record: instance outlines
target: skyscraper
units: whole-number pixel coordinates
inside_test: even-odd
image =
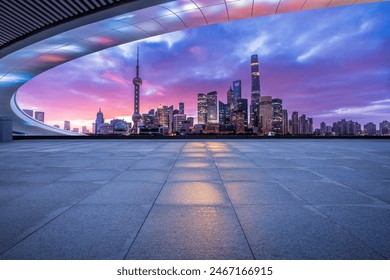
[[[282,102],[282,100],[278,98],[274,98],[273,100],[272,98],[272,129],[275,133],[280,134],[282,134],[283,113]]]
[[[246,128],[248,128],[248,99],[242,99],[242,98],[238,100],[237,111],[241,112],[242,114],[244,126]]]
[[[175,111],[173,107],[173,105],[169,106],[171,107],[168,107],[167,111],[168,119],[168,134],[171,135],[172,135],[173,131],[173,121],[174,111]],[[178,111],[177,112],[178,114]]]
[[[160,104],[157,108],[156,114],[157,120],[157,125],[160,126],[168,126],[168,108],[167,106],[163,106]]]
[[[307,134],[307,121],[306,116],[307,115],[303,114],[299,117],[298,124],[298,131],[300,135],[304,135]]]
[[[239,110],[235,110],[234,112],[233,110],[232,122],[234,126],[236,135],[237,134],[244,133],[245,131],[245,123],[244,114],[243,112]]]
[[[272,97],[270,96],[261,96],[260,101],[261,123],[261,134],[265,134],[272,131],[272,121],[273,117],[272,110]]]
[[[229,104],[226,104],[220,101],[219,102],[219,123],[222,125],[228,124],[230,121],[230,115]]]
[[[181,132],[179,131],[183,128],[183,124],[186,120],[186,115],[184,114],[175,114],[173,117],[173,132]]]
[[[101,113],[101,108],[99,108],[99,113],[98,111],[96,115],[95,128],[95,133],[97,133],[98,129],[99,126],[104,123],[104,117],[102,111]],[[69,131],[70,129],[70,124],[69,126]]]
[[[284,135],[289,134],[289,128],[288,115],[288,111],[285,109],[283,109],[282,112],[282,134]]]
[[[321,136],[325,136],[327,132],[327,127],[325,122],[321,122],[320,127],[320,134]]]
[[[212,91],[207,94],[207,117],[206,122],[215,123],[219,122],[218,121],[217,104],[217,93],[216,91]]]
[[[313,135],[314,129],[313,122],[313,118],[307,118],[307,134],[311,135],[312,133]]]
[[[237,110],[238,104],[238,100],[241,99],[241,80],[235,80],[237,81],[233,81],[233,110]]]
[[[251,95],[250,116],[250,126],[256,128],[258,128],[254,130],[258,130],[260,119],[260,88],[259,71],[258,56],[256,55],[252,55],[251,58]]]
[[[298,135],[299,133],[299,126],[298,122],[299,122],[298,112],[294,111],[292,114],[291,118],[292,122],[292,135]]]
[[[44,122],[44,117],[45,113],[44,112],[36,111],[35,114],[35,119],[41,122]]]
[[[207,121],[207,95],[202,93],[199,93],[198,96],[197,104],[198,108],[198,124],[205,124]]]
[[[132,118],[134,124],[133,129],[133,133],[135,134],[139,134],[138,123],[142,120],[142,116],[139,114],[140,100],[140,87],[142,84],[142,80],[139,76],[139,49],[137,46],[137,59],[136,72],[136,76],[133,80],[134,88],[134,112]]]
[[[179,105],[179,114],[184,114],[184,102],[180,102]]]

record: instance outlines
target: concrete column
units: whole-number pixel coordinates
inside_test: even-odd
[[[13,128],[12,123],[12,118],[8,117],[0,117],[0,142],[7,142],[12,141]]]

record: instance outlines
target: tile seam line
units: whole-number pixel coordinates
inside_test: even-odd
[[[45,223],[41,226],[34,230],[30,233],[14,244],[6,249],[5,251],[1,252],[0,251],[0,256],[2,256],[24,241],[37,232],[45,227],[64,214],[69,211],[73,208],[78,205],[83,201],[102,188],[107,184],[110,182],[108,182],[104,184],[96,190],[92,192],[85,197],[69,207],[51,219]]]
[[[229,203],[229,204],[232,208],[235,216],[242,232],[244,236],[246,243],[249,249],[253,260],[256,260],[253,250],[250,244],[240,220],[238,216],[235,208],[230,198],[229,194],[223,181],[218,167],[216,164],[215,159],[209,149],[207,148],[209,153],[212,158],[219,177],[221,181],[223,188],[227,196]],[[228,142],[225,143],[230,146],[232,145]],[[243,153],[241,152],[240,152],[241,154]]]
[[[182,152],[182,151],[186,144],[184,142],[179,152],[176,157],[175,162],[172,166],[166,178],[157,195],[144,220],[139,228],[130,245],[126,253],[123,258],[123,260],[127,260],[125,259],[129,256],[131,249],[133,246],[138,237],[148,218],[152,210],[156,204],[156,202],[162,191],[168,180],[168,178],[174,168],[175,164],[176,164],[177,160]]]
[[[371,246],[364,240],[360,238],[353,233],[341,224],[340,224],[335,220],[331,218],[323,212],[316,206],[318,205],[311,204],[311,207],[315,208],[318,211],[323,215],[328,218],[330,222],[344,230],[350,234],[360,242],[369,248],[379,256],[383,258],[383,260],[387,260],[390,259],[386,256],[381,252],[380,252],[375,248]],[[328,207],[327,205],[326,207]]]
[[[314,208],[325,217],[333,224],[339,227],[343,230],[350,234],[360,242],[372,250],[377,254],[384,259],[388,259],[388,258],[371,246],[351,232],[346,228],[338,223],[333,219],[331,218],[322,211],[315,205],[310,203],[293,190],[284,184],[283,182],[276,179],[277,182],[283,187],[288,189],[293,193],[299,197],[308,204],[304,205],[308,205]],[[325,178],[330,179],[327,177],[319,174],[315,172],[311,171],[312,172],[317,175],[322,177]],[[248,157],[244,154],[245,157],[249,159],[254,163],[256,164],[252,159]],[[232,148],[239,151],[242,153],[241,151],[234,147]],[[308,168],[305,169],[309,170]]]
[[[299,197],[308,204],[305,205],[308,205],[314,208],[325,217],[333,224],[339,227],[345,231],[350,234],[360,242],[366,246],[371,249],[377,254],[383,258],[386,259],[389,259],[385,256],[380,252],[379,252],[361,239],[351,232],[346,228],[338,223],[333,219],[331,218],[322,211],[315,205],[310,203],[292,189],[285,185],[283,182],[276,179],[277,182],[283,187],[288,189],[293,193]],[[327,179],[331,179],[327,177],[313,171],[311,171],[309,168],[305,167],[304,170],[309,170],[316,175]],[[256,164],[250,157],[249,159]],[[239,150],[234,147],[233,148],[235,149],[239,151]]]
[[[321,175],[322,176],[329,181],[329,183],[339,186],[350,191],[356,192],[360,195],[368,197],[373,200],[376,201],[376,203],[372,205],[378,206],[377,205],[390,205],[390,203],[382,199],[375,197],[375,196],[368,193],[367,192],[356,189],[342,182],[339,182],[331,178]],[[314,173],[318,175],[320,175],[320,174],[316,172],[312,171]],[[378,181],[382,181],[384,180],[380,180]],[[378,201],[379,203],[377,204]]]
[[[363,240],[354,234],[349,230],[347,228],[340,224],[335,220],[330,217],[319,208],[318,206],[322,206],[319,204],[314,204],[310,203],[302,197],[292,189],[284,184],[285,183],[280,182],[280,183],[283,187],[288,189],[292,192],[294,193],[307,203],[308,204],[304,204],[314,208],[325,217],[329,220],[329,222],[336,226],[341,228],[343,230],[348,233],[355,238],[360,242],[372,250],[384,259],[388,259],[387,257],[380,252],[379,252],[374,248],[368,244]],[[340,205],[336,205],[337,208]],[[330,206],[325,206],[328,207]]]

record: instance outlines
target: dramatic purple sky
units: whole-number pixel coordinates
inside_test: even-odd
[[[156,108],[159,104],[178,107],[180,101],[184,102],[187,116],[196,116],[197,93],[216,90],[220,101],[226,102],[226,93],[233,80],[241,79],[243,97],[250,99],[250,54],[258,54],[260,62],[261,94],[281,98],[290,116],[293,111],[313,117],[316,128],[322,120],[329,125],[334,121],[344,118],[354,120],[364,124],[371,121],[377,124],[385,119],[390,120],[390,2],[307,11],[263,17],[213,25],[171,33],[112,48],[66,63],[36,77],[21,88],[17,99],[21,107],[45,111],[46,123],[63,125],[63,120],[71,120],[72,127],[86,125],[90,128],[100,106],[106,119],[129,117],[133,114],[133,90],[132,79],[135,75],[136,46],[140,46],[140,75],[143,80],[141,91],[141,114],[152,108]]]

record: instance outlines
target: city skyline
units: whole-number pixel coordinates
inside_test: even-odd
[[[323,121],[330,123],[344,118],[366,123],[371,121],[377,124],[388,118],[390,113],[389,84],[389,71],[386,48],[388,44],[386,25],[390,21],[386,15],[390,10],[390,4],[381,3],[301,12],[239,21],[186,30],[155,37],[109,49],[68,63],[42,74],[21,88],[18,98],[21,107],[43,111],[48,124],[54,121],[61,123],[67,118],[79,126],[92,124],[97,108],[103,107],[107,119],[129,117],[133,114],[133,95],[131,82],[134,75],[135,50],[138,44],[142,46],[141,59],[141,74],[144,80],[141,91],[141,114],[156,107],[160,104],[177,106],[180,101],[185,102],[187,116],[196,116],[196,95],[201,92],[217,91],[220,96],[224,94],[233,80],[242,80],[242,97],[251,100],[251,70],[248,66],[252,55],[258,53],[259,57],[261,84],[261,95],[281,98],[289,111],[302,111],[314,118],[316,128]],[[348,19],[342,16],[346,9],[350,9]],[[302,21],[312,23],[302,28]],[[53,92],[63,93],[58,98]],[[86,65],[88,70],[80,72]],[[71,109],[73,119],[68,115]],[[65,82],[63,76],[69,77]],[[224,53],[233,54],[227,57]],[[236,35],[232,41],[232,33]],[[61,108],[55,108],[60,103]]]

